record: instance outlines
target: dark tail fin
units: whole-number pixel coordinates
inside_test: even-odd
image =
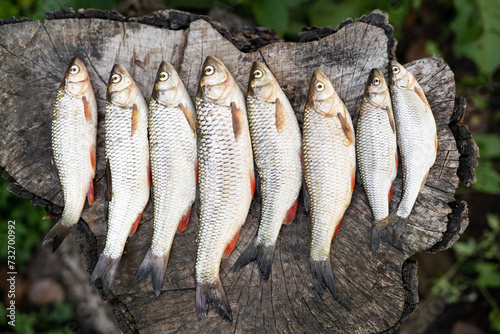
[[[196,312],[198,320],[206,318],[208,311],[209,305],[212,304],[219,315],[223,319],[229,321],[232,325],[232,312],[228,301],[219,278],[215,283],[196,283]]]
[[[151,249],[149,249],[135,276],[133,281],[132,286],[134,285],[146,277],[146,276],[151,275],[152,280],[152,284],[155,295],[158,296],[161,292],[163,284],[167,266],[169,255],[167,254],[163,256],[157,256],[152,253]]]
[[[69,226],[63,225],[59,220],[52,228],[47,234],[44,239],[41,247],[45,247],[51,243],[52,243],[52,249],[54,253],[56,250],[64,240],[69,233],[72,227],[73,226]]]
[[[372,256],[376,253],[381,241],[385,241],[394,247],[402,251],[402,245],[400,239],[399,239],[406,224],[408,218],[397,216],[395,212],[393,212],[383,220],[376,222],[372,230],[371,247]]]
[[[234,271],[239,271],[248,264],[253,261],[256,261],[259,268],[259,272],[262,278],[266,281],[268,280],[271,272],[272,268],[274,253],[274,246],[267,246],[257,243],[256,237],[245,251],[239,257],[234,266]]]
[[[94,284],[95,281],[100,278],[102,281],[102,288],[103,292],[107,293],[112,285],[115,277],[116,273],[121,257],[115,259],[105,255],[101,254],[92,274],[90,284]]]
[[[329,259],[328,259],[324,261],[315,261],[311,260],[310,265],[313,276],[315,290],[320,294],[324,294],[326,286],[331,292],[334,298],[337,299],[338,295],[332,268],[331,263]]]

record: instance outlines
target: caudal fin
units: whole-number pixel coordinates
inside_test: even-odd
[[[68,234],[69,234],[72,227],[73,226],[69,226],[63,225],[59,220],[52,228],[47,234],[44,239],[41,246],[42,248],[52,243],[52,249],[54,253],[56,250],[64,240]]]
[[[326,286],[329,289],[335,299],[339,298],[336,285],[331,264],[329,259],[328,259],[324,261],[317,261],[311,260],[310,265],[313,277],[315,290],[320,294],[324,294]]]
[[[233,271],[239,271],[248,264],[253,261],[256,261],[259,268],[259,272],[262,278],[266,281],[268,280],[271,272],[274,254],[274,246],[268,246],[258,243],[256,237],[245,251],[239,257],[234,266]]]
[[[112,285],[113,284],[116,273],[121,257],[115,259],[103,254],[101,254],[92,274],[90,284],[94,284],[95,281],[100,278],[102,281],[102,288],[103,292],[107,293]]]
[[[228,321],[232,324],[232,312],[228,301],[219,278],[215,283],[206,283],[196,282],[196,314],[198,320],[204,319],[208,315],[208,311],[209,305],[213,305],[215,309],[221,318]]]
[[[146,276],[151,275],[152,280],[152,284],[155,295],[158,296],[161,292],[163,284],[167,266],[169,255],[167,254],[163,256],[157,256],[152,253],[151,249],[149,249],[135,276],[133,281],[132,286],[134,285],[146,277]]]
[[[384,241],[396,248],[402,251],[402,247],[401,240],[399,239],[406,224],[408,218],[404,218],[397,215],[396,216],[396,212],[393,212],[383,220],[376,222],[372,230],[371,247],[371,251],[373,256],[375,254],[381,242]]]

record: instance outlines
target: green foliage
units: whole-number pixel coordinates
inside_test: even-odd
[[[43,307],[37,312],[23,313],[16,309],[15,328],[7,324],[7,310],[3,303],[0,304],[0,329],[8,329],[3,333],[26,334],[73,334],[74,332],[65,325],[74,318],[74,311],[72,305],[64,301],[54,304],[56,305]]]
[[[481,73],[489,75],[493,74],[500,66],[500,57],[498,57],[498,45],[500,45],[500,34],[498,31],[498,23],[500,20],[500,11],[499,13],[500,4],[500,0],[453,0],[456,11],[456,16],[450,26],[451,30],[455,33],[455,41],[452,48],[457,56],[465,56],[473,60]]]
[[[500,135],[492,133],[488,133],[486,134],[480,134],[474,135],[474,139],[478,145],[481,157],[478,160],[478,165],[476,168],[476,172],[478,181],[472,187],[472,189],[490,194],[500,194],[500,174],[494,167],[494,160],[500,159]]]
[[[0,224],[0,262],[2,265],[7,264],[7,255],[8,221],[13,220],[16,222],[15,227],[15,265],[17,272],[22,273],[26,271],[28,262],[32,257],[33,251],[39,248],[44,235],[52,225],[51,220],[41,220],[45,213],[42,208],[31,205],[29,201],[18,197],[9,192],[6,188],[9,182],[0,177],[0,212],[2,212],[2,220]]]
[[[33,20],[42,20],[46,12],[59,10],[60,7],[71,7],[77,10],[80,8],[95,8],[107,10],[112,10],[118,1],[119,0],[42,0],[0,0],[0,19],[6,19],[7,17],[14,16],[16,17],[25,16]]]
[[[482,237],[477,241],[472,238],[467,238],[463,241],[457,241],[453,247],[457,260],[450,270],[445,274],[433,280],[431,288],[431,295],[441,299],[448,303],[455,303],[463,299],[470,301],[475,301],[479,292],[489,304],[491,308],[489,315],[490,325],[493,330],[500,332],[500,306],[498,302],[500,295],[500,247],[499,243],[500,239],[500,219],[497,215],[487,214],[488,228],[484,230]]]

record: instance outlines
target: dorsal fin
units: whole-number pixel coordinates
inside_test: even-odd
[[[354,142],[354,135],[353,131],[351,127],[347,121],[346,117],[344,116],[342,112],[338,112],[337,115],[341,124],[344,134],[348,140],[350,145],[351,144]],[[345,110],[344,108],[344,112],[348,112]]]
[[[278,132],[281,132],[285,124],[286,120],[286,112],[283,104],[279,98],[277,96],[276,100],[276,104],[275,102],[276,108],[275,116],[276,120],[275,122],[276,124],[276,128]]]
[[[181,103],[178,106],[178,108],[182,110],[194,134],[196,131],[196,127],[195,120],[193,115],[190,111],[187,106]]]
[[[236,106],[235,102],[231,102],[232,121],[233,125],[233,130],[235,138],[237,141],[242,131],[242,121],[243,113],[240,108]]]

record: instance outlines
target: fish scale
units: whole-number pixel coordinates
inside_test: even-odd
[[[70,63],[58,90],[52,115],[51,132],[51,144],[53,160],[63,193],[64,201],[64,208],[60,219],[47,234],[43,240],[42,247],[52,243],[52,248],[54,252],[69,233],[71,228],[78,223],[85,203],[86,194],[90,205],[92,205],[94,193],[93,182],[95,174],[95,155],[97,124],[97,106],[87,70],[84,63],[76,56]]]
[[[255,162],[259,176],[260,184],[261,210],[259,228],[255,237],[248,247],[240,256],[234,266],[236,272],[251,262],[256,261],[261,276],[264,280],[268,280],[271,272],[276,242],[283,223],[290,223],[295,218],[297,198],[302,184],[301,145],[301,134],[295,114],[289,102],[270,70],[263,63],[254,62],[251,72],[246,100],[251,138]]]
[[[318,70],[315,70],[311,79],[307,101],[304,113],[303,140],[302,146],[304,159],[304,176],[309,196],[311,233],[309,247],[309,260],[314,282],[315,290],[320,294],[324,293],[326,286],[336,300],[338,295],[330,259],[330,252],[332,240],[338,232],[345,212],[350,203],[353,189],[356,164],[355,143],[351,118],[344,105],[326,75]]]

